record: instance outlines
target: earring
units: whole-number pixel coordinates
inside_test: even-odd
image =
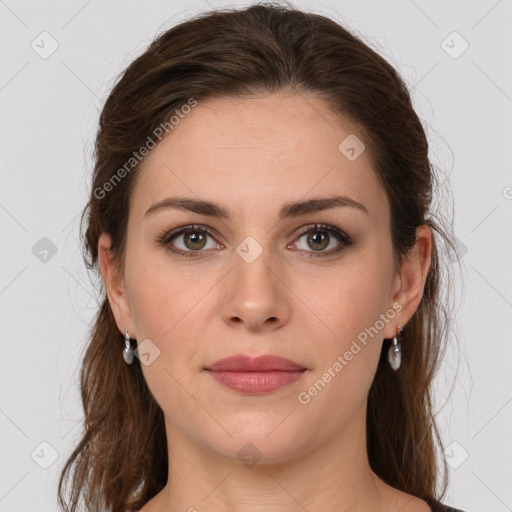
[[[124,359],[127,364],[132,364],[134,356],[134,350],[130,342],[130,336],[127,329],[126,328],[125,339],[125,347],[123,350],[123,355]]]
[[[399,339],[400,334],[403,329],[397,324],[396,334],[390,347],[388,353],[388,361],[392,369],[396,371],[400,367],[401,361],[401,347]]]

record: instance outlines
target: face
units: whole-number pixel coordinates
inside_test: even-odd
[[[127,232],[126,258],[122,286],[110,288],[109,299],[121,333],[127,328],[140,346],[143,341],[149,355],[142,369],[149,388],[165,414],[166,424],[205,449],[233,460],[247,441],[256,445],[263,462],[282,462],[312,450],[364,424],[367,395],[376,370],[383,339],[394,337],[396,324],[404,325],[418,306],[426,267],[413,265],[409,274],[396,273],[393,266],[389,202],[374,170],[367,150],[354,159],[351,151],[340,151],[339,144],[352,134],[364,142],[363,135],[331,113],[321,99],[303,95],[265,95],[247,100],[212,99],[199,103],[147,157],[132,192]],[[273,390],[247,391],[222,385],[208,370],[218,359],[240,354],[253,357],[270,354],[287,358],[306,370],[294,375],[289,383]],[[155,205],[171,197],[214,203],[226,216],[212,215],[214,209]],[[337,201],[292,207],[296,203],[344,197]],[[108,267],[103,258],[102,274],[108,282]]]

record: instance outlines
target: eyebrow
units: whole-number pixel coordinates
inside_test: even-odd
[[[303,201],[284,203],[279,213],[279,220],[296,217],[307,214],[340,207],[352,207],[369,215],[369,213],[365,206],[359,202],[347,196],[337,196],[319,197],[310,199]],[[181,209],[230,221],[231,215],[228,209],[219,204],[212,202],[193,198],[181,197],[169,197],[154,204],[146,211],[145,217],[150,216],[164,209]]]

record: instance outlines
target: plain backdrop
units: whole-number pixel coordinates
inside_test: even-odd
[[[118,74],[143,50],[157,33],[199,12],[214,8],[246,6],[250,3],[190,0],[141,2],[133,0],[45,1],[0,0],[0,141],[0,224],[2,229],[0,279],[1,344],[0,371],[0,512],[57,511],[56,479],[80,432],[82,414],[78,389],[78,368],[98,299],[95,278],[87,273],[79,250],[79,215],[85,203],[92,165],[91,154],[100,110]],[[465,1],[357,0],[318,3],[311,1],[296,1],[295,6],[330,16],[357,34],[395,65],[411,88],[416,109],[427,129],[432,159],[453,191],[454,228],[464,273],[455,284],[456,317],[449,348],[436,384],[436,403],[439,425],[450,463],[450,486],[446,502],[468,511],[491,510],[498,512],[512,510],[512,382],[511,378],[512,342],[509,323],[512,318],[512,168],[510,155],[512,128],[512,0]],[[450,210],[449,200],[440,201]]]

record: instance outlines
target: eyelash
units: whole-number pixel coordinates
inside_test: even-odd
[[[327,251],[323,251],[316,253],[312,251],[305,252],[312,252],[311,256],[306,257],[324,257],[329,255],[338,254],[348,247],[353,243],[349,235],[348,235],[337,227],[325,224],[316,224],[306,226],[301,229],[297,235],[296,241],[303,235],[310,232],[325,232],[333,234],[338,241],[343,243],[338,249]],[[169,244],[173,239],[186,232],[191,231],[195,231],[208,234],[215,239],[216,233],[206,226],[198,225],[187,225],[170,232],[166,232],[158,237],[157,242],[173,253],[185,257],[198,257],[200,252],[206,252],[201,250],[195,251],[185,251],[171,247]]]

